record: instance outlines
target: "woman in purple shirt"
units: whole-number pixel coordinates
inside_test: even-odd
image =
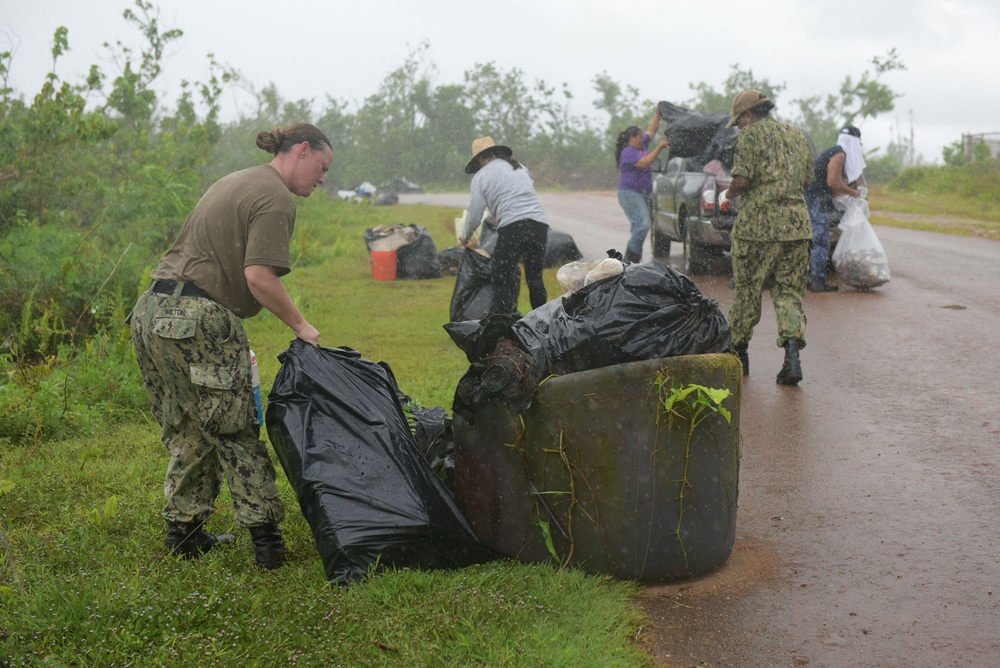
[[[616,143],[616,165],[620,173],[618,199],[631,224],[631,234],[624,257],[627,262],[641,262],[643,246],[651,225],[651,209],[652,177],[650,166],[664,148],[668,148],[669,144],[664,137],[652,151],[647,152],[652,136],[656,133],[660,120],[660,114],[657,108],[645,134],[638,126],[630,126],[618,135]]]

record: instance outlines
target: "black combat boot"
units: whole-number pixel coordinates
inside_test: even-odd
[[[742,366],[744,376],[749,376],[749,371],[748,344],[741,344],[734,347]]]
[[[165,542],[166,547],[169,553],[184,559],[195,559],[206,553],[218,544],[225,544],[233,541],[235,537],[227,534],[217,535],[211,534],[204,530],[202,523],[183,523],[170,523]]]
[[[784,363],[780,371],[777,375],[776,382],[780,384],[792,386],[796,385],[801,381],[803,377],[799,355],[799,345],[797,341],[793,340],[787,340],[784,345],[785,353]]]
[[[259,567],[266,570],[273,570],[279,568],[284,564],[286,553],[286,546],[280,530],[277,525],[270,524],[249,528],[254,545],[256,562]]]
[[[815,292],[830,292],[839,290],[838,286],[826,282],[825,278],[810,276],[808,280],[808,290]]]

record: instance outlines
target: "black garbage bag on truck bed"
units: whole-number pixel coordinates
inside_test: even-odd
[[[707,115],[675,105],[666,101],[659,101],[658,108],[666,126],[664,133],[670,143],[669,157],[684,157],[690,159],[688,169],[697,171],[712,160],[718,159],[729,169],[732,164],[732,153],[738,132],[736,128],[726,128],[730,116],[726,114]]]
[[[283,363],[267,400],[266,427],[276,453],[294,490],[317,543],[328,581],[345,586],[368,575],[370,567],[454,568],[489,561],[498,555],[478,541],[452,499],[451,495],[417,448],[386,368],[361,357],[352,349],[315,347],[297,339],[278,358]]]

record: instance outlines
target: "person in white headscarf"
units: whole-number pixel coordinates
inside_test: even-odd
[[[827,282],[827,270],[830,254],[830,227],[831,215],[834,210],[833,199],[840,195],[867,198],[867,187],[863,172],[866,165],[863,154],[860,129],[852,125],[847,125],[841,131],[836,145],[825,150],[814,161],[815,180],[804,192],[809,211],[813,234],[813,243],[810,259],[810,273],[807,287],[810,291],[819,292],[837,291],[838,287]]]

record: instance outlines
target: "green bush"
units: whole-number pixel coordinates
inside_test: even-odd
[[[902,164],[898,157],[891,155],[883,155],[867,159],[865,171],[866,177],[869,182],[887,184],[897,177],[902,169]]]
[[[148,408],[145,393],[127,329],[123,324],[127,312],[117,307],[103,322],[102,329],[78,346],[61,345],[55,354],[33,361],[11,354],[9,350],[0,355],[0,441],[16,444],[36,444],[49,440],[89,434],[126,420],[147,419]]]
[[[923,166],[907,168],[888,186],[891,191],[909,193],[943,195],[951,194],[975,200],[981,200],[985,203],[994,206],[1000,199],[1000,169],[996,160],[971,162],[960,167],[942,166]]]

